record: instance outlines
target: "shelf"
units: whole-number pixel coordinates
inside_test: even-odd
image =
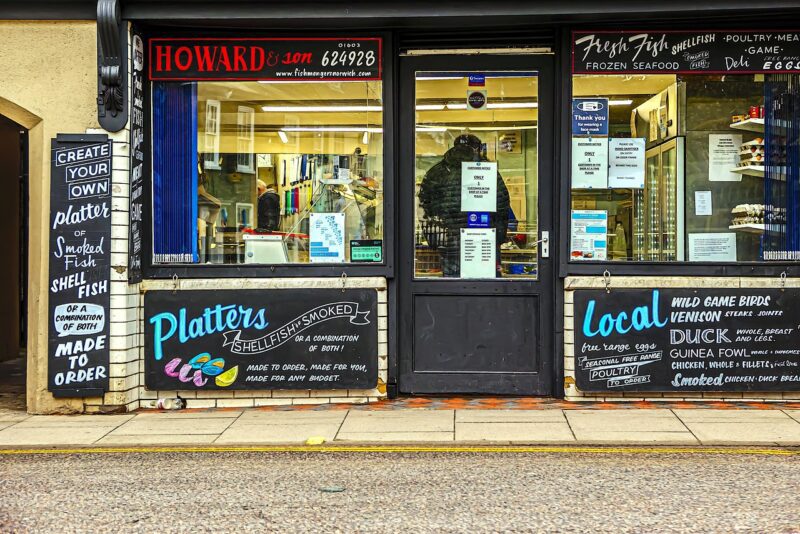
[[[758,165],[748,166],[738,167],[731,169],[731,172],[739,174],[759,177],[764,178],[765,176],[765,167]]]
[[[754,118],[750,118],[743,121],[735,123],[730,124],[730,128],[747,131],[759,133],[764,133],[765,129],[764,119]]]
[[[742,224],[730,225],[728,229],[742,232],[758,234],[762,234],[765,229],[765,224],[749,223],[747,224]]]

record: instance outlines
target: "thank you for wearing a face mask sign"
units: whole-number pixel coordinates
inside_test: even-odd
[[[145,332],[146,384],[149,389],[195,390],[228,389],[367,389],[375,387],[377,382],[377,294],[375,290],[308,289],[283,289],[277,290],[182,291],[177,296],[170,291],[150,291],[145,294]]]
[[[575,342],[575,367],[577,387],[583,391],[659,391],[680,392],[703,391],[800,391],[800,332],[797,318],[800,311],[800,292],[794,289],[732,289],[660,289],[578,290],[574,294]]]
[[[48,389],[58,396],[97,396],[108,390],[110,275],[111,201],[111,177],[112,145],[106,136],[59,135],[51,144],[51,184],[48,307],[49,313]]]
[[[604,73],[758,73],[800,72],[800,32],[796,31],[582,31],[573,33],[573,73],[591,74]]]
[[[497,162],[462,162],[461,183],[461,212],[497,212]]]
[[[572,184],[573,188],[606,188],[608,184],[608,152],[609,148],[608,137],[608,105],[608,100],[601,98],[575,98],[572,104]]]

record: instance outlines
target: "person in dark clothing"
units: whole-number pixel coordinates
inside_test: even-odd
[[[273,232],[279,228],[280,218],[280,201],[279,196],[273,185],[268,186],[259,179],[257,184],[258,200],[257,228]]]
[[[422,182],[419,193],[419,201],[429,222],[442,227],[444,231],[444,243],[437,244],[444,277],[460,277],[460,230],[467,227],[467,212],[461,211],[461,174],[463,162],[472,162],[489,161],[481,155],[482,141],[472,134],[463,134],[454,139],[454,146],[445,153],[442,160],[428,170]],[[498,171],[496,188],[497,202],[496,212],[490,215],[490,227],[496,228],[497,262],[500,258],[500,245],[505,242],[508,227],[510,202],[508,190]]]

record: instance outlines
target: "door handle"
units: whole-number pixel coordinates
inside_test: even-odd
[[[535,242],[537,245],[541,242],[541,246],[539,248],[539,256],[542,258],[549,258],[549,231],[541,231],[541,239]]]

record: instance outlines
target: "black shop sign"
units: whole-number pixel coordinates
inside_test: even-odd
[[[800,291],[793,289],[619,289],[608,293],[604,290],[577,290],[574,295],[575,369],[577,388],[586,392],[631,391],[683,392],[716,391],[744,392],[759,391],[799,391],[800,385]]]
[[[48,339],[48,389],[56,396],[84,397],[101,395],[108,390],[110,282],[112,144],[105,135],[59,135],[51,143],[51,173],[48,305],[49,334]]]
[[[752,73],[800,73],[800,31],[573,31],[572,65],[574,74],[589,74],[608,73],[612,74],[681,73],[715,74]]]
[[[129,220],[128,279],[129,283],[139,283],[142,279],[142,242],[143,224],[142,220],[143,204],[145,153],[146,147],[144,129],[145,123],[144,116],[144,90],[145,84],[144,61],[144,46],[142,36],[138,33],[132,33],[131,45],[132,49],[133,69],[131,73],[131,90],[130,137]]]
[[[149,40],[149,71],[151,80],[254,80],[271,81],[316,80],[340,81],[353,80],[381,80],[381,39],[372,37],[353,38],[154,38]]]
[[[144,302],[145,328],[146,387],[152,390],[328,389],[368,389],[377,386],[377,292],[373,290],[305,289],[282,289],[278,290],[243,290],[147,291]]]

